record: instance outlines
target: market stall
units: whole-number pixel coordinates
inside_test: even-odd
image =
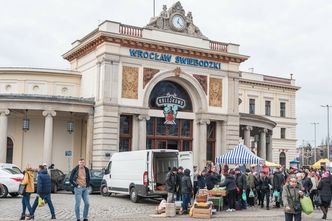
[[[321,159],[317,161],[317,162],[312,165],[312,168],[316,169],[320,169],[321,167],[322,166],[327,167],[325,166],[329,165],[329,161],[326,157],[325,159]]]

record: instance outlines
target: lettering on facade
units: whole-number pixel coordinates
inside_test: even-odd
[[[168,93],[166,96],[161,96],[156,98],[156,105],[159,107],[164,107],[163,111],[164,117],[165,115],[165,120],[164,124],[169,125],[175,125],[176,123],[175,121],[177,113],[179,108],[184,108],[186,105],[186,103],[184,99],[177,97],[177,95],[176,94],[172,94],[172,95]]]
[[[174,56],[170,54],[164,54],[162,53],[145,51],[137,49],[129,49],[129,55],[132,57],[140,58],[145,59],[159,61],[171,63],[173,63],[185,65],[208,68],[213,69],[221,69],[221,63],[217,62],[192,58],[180,56]]]

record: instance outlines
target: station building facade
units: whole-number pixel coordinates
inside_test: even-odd
[[[161,148],[193,152],[194,164],[202,168],[207,161],[214,161],[215,157],[226,152],[242,142],[252,149],[256,154],[267,160],[284,164],[295,157],[296,145],[296,130],[295,99],[297,88],[294,80],[240,71],[240,64],[250,57],[239,53],[239,45],[212,41],[202,34],[194,23],[191,12],[186,13],[178,2],[168,9],[165,5],[159,16],[152,18],[146,27],[137,27],[110,21],[104,21],[93,31],[81,39],[74,42],[71,49],[62,56],[70,62],[71,70],[58,70],[31,68],[0,68],[0,162],[12,162],[22,167],[28,164],[35,166],[43,162],[49,164],[54,163],[56,167],[65,170],[72,168],[80,157],[84,157],[91,168],[103,168],[114,152]]]

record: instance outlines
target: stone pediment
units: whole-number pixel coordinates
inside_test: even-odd
[[[153,17],[151,18],[149,23],[147,24],[146,28],[156,29],[160,30],[164,30],[172,32],[185,34],[190,36],[197,37],[204,39],[208,39],[207,37],[202,34],[200,30],[193,22],[193,17],[191,12],[187,12],[187,16],[180,2],[178,0],[173,6],[168,9],[166,5],[163,5],[163,10],[160,14],[159,16]]]

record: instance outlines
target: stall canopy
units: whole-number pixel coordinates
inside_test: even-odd
[[[216,157],[216,163],[223,164],[264,164],[265,160],[257,156],[253,153],[251,152],[249,148],[242,144],[240,144],[232,150],[218,157]]]
[[[320,168],[323,164],[325,166],[329,164],[329,161],[326,157],[325,159],[321,159],[317,161],[317,162],[312,165],[312,168],[316,169],[320,169]]]

